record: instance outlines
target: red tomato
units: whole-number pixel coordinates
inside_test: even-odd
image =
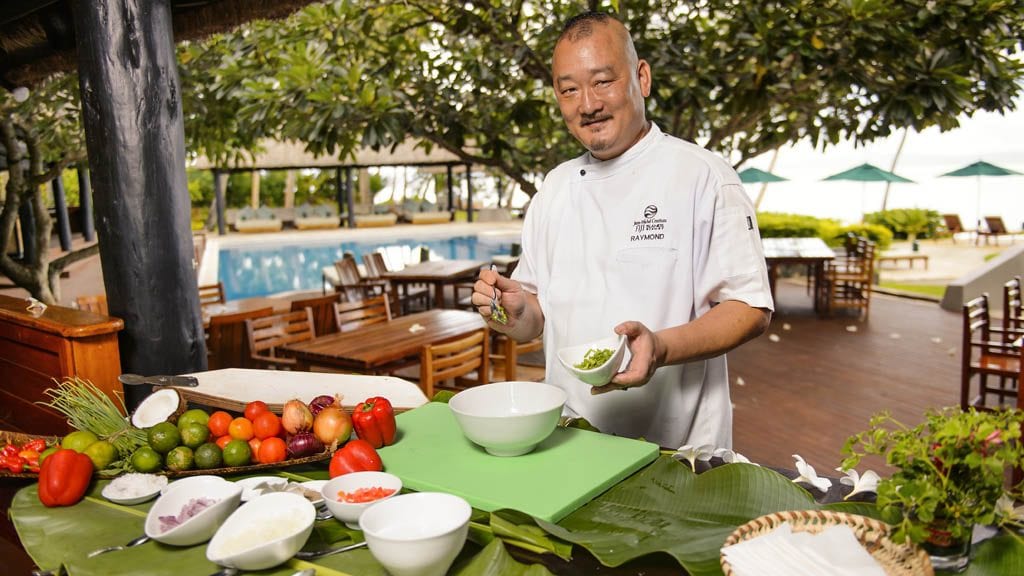
[[[210,415],[210,418],[208,422],[208,427],[211,433],[218,438],[228,434],[229,426],[233,418],[228,412],[222,411],[217,411]]]
[[[394,489],[380,487],[379,486],[360,488],[351,492],[338,491],[338,501],[349,503],[360,503],[371,502],[388,496],[394,493]]]
[[[244,416],[251,421],[254,421],[256,416],[262,413],[270,411],[267,405],[265,402],[257,400],[247,403],[244,410]]]
[[[275,437],[271,437],[263,440],[259,450],[259,461],[262,463],[274,463],[283,461],[286,457],[286,444],[283,439]]]
[[[260,446],[261,448],[262,441],[261,439],[254,437],[250,439],[249,438],[248,443],[250,447],[252,456],[252,460],[256,463],[262,463],[258,457]]]
[[[216,443],[222,450],[228,443],[234,439],[229,435],[225,434],[217,438]]]
[[[281,429],[281,424],[280,417],[273,413],[268,411],[257,415],[253,422],[253,430],[256,437],[260,439],[266,439],[278,435]]]

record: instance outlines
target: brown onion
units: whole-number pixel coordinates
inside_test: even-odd
[[[281,419],[283,428],[290,434],[294,434],[307,431],[312,427],[313,421],[313,416],[306,404],[297,398],[289,401],[283,407]]]
[[[351,418],[340,405],[340,399],[336,396],[332,404],[321,409],[313,423],[313,433],[325,446],[329,446],[333,450],[337,445],[345,442],[351,434],[353,426]]]
[[[324,446],[311,432],[301,432],[292,436],[287,443],[287,451],[291,458],[299,458],[316,454],[324,450]]]
[[[313,399],[309,404],[309,408],[313,416],[317,416],[322,409],[335,403],[336,398],[328,395],[320,395]]]

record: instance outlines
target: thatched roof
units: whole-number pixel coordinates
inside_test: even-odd
[[[53,73],[76,69],[74,24],[71,9],[71,0],[3,0],[0,4],[0,85],[10,89],[20,86],[30,86]],[[283,18],[316,0],[168,0],[172,6],[174,35],[176,41],[201,39],[216,33],[228,31],[250,20]]]

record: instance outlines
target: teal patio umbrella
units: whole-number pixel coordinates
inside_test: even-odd
[[[862,219],[863,217],[863,186],[868,182],[915,183],[913,181],[868,163],[865,163],[845,171],[824,178],[825,181],[857,181],[862,182]]]
[[[940,177],[963,177],[972,176],[976,177],[976,226],[980,229],[981,219],[980,206],[981,184],[981,176],[1006,176],[1021,175],[1021,173],[986,162],[982,161],[978,161],[971,164],[950,172],[945,173],[940,175]]]
[[[755,168],[747,168],[738,173],[742,183],[766,183],[786,181],[789,179],[774,174],[770,172],[765,171]]]

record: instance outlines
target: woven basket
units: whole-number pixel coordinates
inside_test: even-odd
[[[58,437],[35,434],[27,434],[19,432],[0,430],[0,447],[10,443],[20,445],[33,439],[41,437],[45,439],[48,445],[52,445],[60,440]],[[38,479],[38,473],[25,471],[21,473],[14,473],[6,470],[0,470],[0,478],[15,478]]]
[[[897,544],[889,539],[889,526],[883,522],[862,516],[830,511],[799,510],[773,513],[759,517],[739,527],[726,539],[724,546],[728,546],[766,534],[785,522],[789,522],[794,532],[818,533],[831,526],[841,524],[850,526],[858,540],[886,572],[889,576],[935,576],[928,554],[922,549],[911,544]],[[725,576],[734,576],[732,569],[723,554],[719,559]]]

